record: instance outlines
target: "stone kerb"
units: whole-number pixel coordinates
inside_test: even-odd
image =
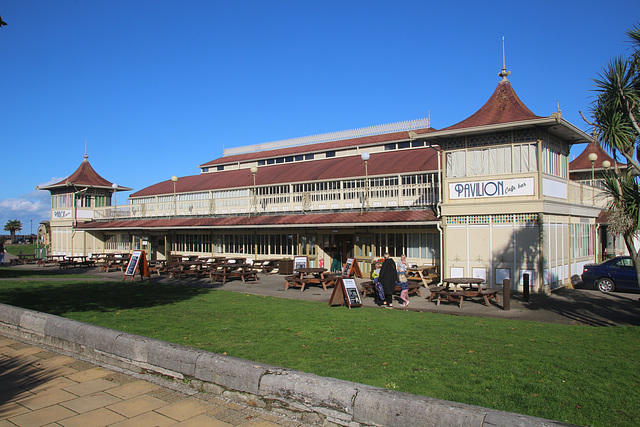
[[[301,372],[199,350],[184,346],[92,325],[26,309],[0,304],[0,333],[5,335],[56,349],[93,361],[140,373],[150,372],[188,380],[195,388],[213,390],[230,397],[250,394],[251,398],[298,417],[314,419],[314,423],[321,424],[323,420],[343,425],[423,426],[428,425],[451,426],[550,426],[567,425],[548,420],[408,394]]]

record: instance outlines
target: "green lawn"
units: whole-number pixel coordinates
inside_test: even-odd
[[[37,246],[34,244],[5,244],[5,248],[7,252],[13,255],[24,254],[34,254]],[[42,245],[39,246],[42,247]]]
[[[216,352],[332,377],[406,392],[526,414],[580,425],[601,426],[633,426],[640,418],[640,327],[597,327],[573,326],[368,308],[349,309],[321,303],[248,295],[219,290],[136,282],[60,282],[0,281],[0,302],[47,312],[103,326]]]

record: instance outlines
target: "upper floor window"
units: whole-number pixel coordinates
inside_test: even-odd
[[[446,154],[446,174],[447,178],[500,174],[521,173],[534,172],[538,170],[537,161],[537,143],[525,143],[523,144],[515,144],[496,146],[482,147],[452,151]]]
[[[563,178],[567,178],[567,155],[560,152],[560,150],[552,144],[545,142],[542,149],[542,171],[547,174]]]

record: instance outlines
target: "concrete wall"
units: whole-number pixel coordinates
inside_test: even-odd
[[[415,395],[329,378],[199,350],[183,346],[88,324],[48,314],[0,304],[0,334],[58,350],[82,359],[139,373],[149,373],[167,376],[186,382],[199,391],[216,393],[231,399],[240,400],[293,416],[304,422],[320,425],[336,424],[355,427],[361,425],[402,426],[556,426],[564,424],[542,419]]]

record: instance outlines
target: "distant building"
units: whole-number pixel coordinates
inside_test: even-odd
[[[564,119],[559,111],[543,117],[532,113],[516,94],[503,69],[502,80],[485,104],[468,119],[440,130],[431,128],[428,119],[226,150],[223,157],[201,164],[199,175],[175,177],[134,192],[125,206],[112,207],[111,196],[125,187],[115,187],[95,173],[85,158],[79,169],[66,180],[44,188],[52,192],[52,253],[66,254],[146,250],[151,259],[166,259],[170,253],[278,258],[307,255],[312,266],[335,267],[354,256],[365,274],[369,272],[371,261],[389,252],[393,258],[406,254],[410,263],[437,265],[443,276],[481,276],[492,286],[511,278],[513,289],[522,289],[523,275],[528,273],[532,291],[541,292],[568,284],[572,275],[581,273],[583,264],[600,257],[595,224],[603,205],[599,189],[570,179],[569,151],[572,144],[593,142],[591,137]]]

